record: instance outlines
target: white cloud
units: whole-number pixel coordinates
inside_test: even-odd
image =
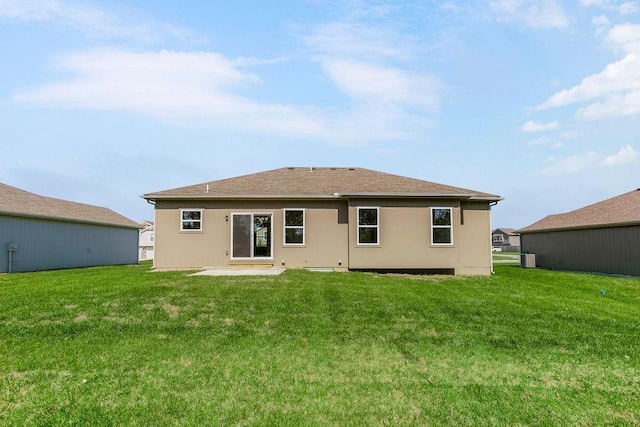
[[[530,133],[535,132],[540,132],[555,129],[559,126],[559,121],[554,121],[547,123],[540,123],[533,121],[528,121],[520,128],[524,132]]]
[[[630,145],[626,145],[621,147],[620,151],[616,154],[605,157],[601,164],[608,166],[613,166],[626,163],[630,163],[634,161],[638,158],[638,154]]]
[[[624,51],[632,53],[640,54],[640,25],[630,24],[620,24],[622,25],[617,25],[611,28],[608,35],[608,41],[612,43],[616,47],[621,47]]]
[[[519,22],[523,23],[529,27],[539,29],[565,28],[569,26],[569,18],[559,3],[554,0],[494,0],[489,2],[489,5],[499,21],[508,22]]]
[[[623,58],[606,66],[604,70],[599,73],[593,74],[585,78],[576,86],[556,92],[544,102],[535,107],[536,111],[588,102],[591,103],[578,108],[575,115],[579,119],[591,120],[609,117],[636,115],[640,113],[640,25],[630,24],[622,24],[611,27],[606,38],[612,47],[628,52]]]
[[[609,7],[610,5],[610,0],[580,0],[580,4],[585,7]]]
[[[603,166],[608,167],[633,162],[638,159],[639,155],[629,144],[621,147],[617,153],[607,156],[602,156],[593,151],[589,151],[585,153],[570,156],[563,158],[550,157],[545,160],[542,166],[532,171],[533,174],[542,175],[559,175],[575,173],[591,167]]]
[[[183,39],[195,39],[194,34],[189,30],[172,25],[165,25],[151,22],[143,24],[131,24],[123,22],[120,17],[103,9],[89,5],[85,2],[76,2],[56,0],[0,0],[0,17],[27,22],[38,22],[51,23],[71,27],[94,37],[125,38],[157,42],[162,40],[167,36]]]
[[[640,90],[636,90],[622,95],[615,94],[608,97],[605,101],[594,103],[586,107],[579,109],[576,113],[577,118],[586,120],[607,118],[608,117],[628,116],[640,114]]]
[[[543,166],[534,170],[533,173],[539,175],[558,175],[574,173],[578,172],[590,166],[595,165],[598,161],[596,153],[591,151],[585,153],[571,156],[559,159],[553,156],[546,159]]]
[[[542,146],[553,149],[558,149],[564,146],[564,141],[563,143],[562,138],[558,139],[552,138],[545,136],[543,136],[527,142],[526,145],[531,146]]]
[[[633,14],[637,13],[640,9],[636,1],[632,1],[630,2],[626,2],[620,5],[620,6],[619,10],[621,15],[626,15]]]
[[[352,137],[355,132],[370,132],[374,129],[392,138],[403,137],[415,137],[433,124],[428,115],[438,109],[442,84],[437,77],[428,72],[411,71],[424,58],[414,52],[416,46],[413,40],[389,27],[349,21],[329,23],[313,27],[304,39],[313,52],[313,57],[321,66],[326,76],[351,102],[349,110],[340,112],[345,117],[335,116],[330,119],[344,125],[344,133]]]
[[[180,125],[233,129],[296,138],[314,138],[338,144],[357,144],[374,141],[419,139],[434,122],[424,114],[424,109],[433,108],[434,101],[424,94],[431,82],[397,70],[372,67],[366,70],[359,65],[338,70],[336,80],[346,92],[358,99],[353,106],[347,107],[332,106],[324,108],[257,101],[244,94],[253,86],[263,84],[259,76],[246,70],[249,66],[270,64],[281,60],[260,60],[249,58],[230,59],[216,53],[163,51],[139,53],[115,49],[101,49],[61,57],[54,64],[55,68],[68,73],[69,77],[21,92],[14,97],[15,102],[48,107],[136,113]],[[355,69],[366,73],[359,78],[368,79],[374,89],[370,90],[356,82],[356,77],[347,78]]]
[[[437,93],[439,85],[438,80],[427,74],[411,74],[400,69],[344,60],[323,60],[323,67],[327,73],[344,92],[357,99],[380,104],[412,105],[430,111],[436,109],[438,102]]]
[[[592,75],[584,79],[581,84],[570,89],[563,90],[553,95],[546,101],[538,106],[537,109],[544,109],[563,106],[627,90],[640,89],[640,61],[635,54],[629,54],[620,61],[608,65],[601,73]]]
[[[304,38],[307,44],[313,48],[319,55],[324,56],[347,58],[351,59],[368,60],[375,58],[379,60],[386,59],[396,59],[404,60],[412,58],[413,54],[410,45],[410,41],[395,32],[383,27],[347,22],[333,22],[317,26],[308,34]]]
[[[640,112],[640,59],[636,53],[629,53],[621,60],[608,65],[601,73],[591,75],[582,80],[580,84],[570,89],[565,89],[552,95],[548,100],[535,108],[539,110],[565,106],[572,104],[598,99],[602,100],[581,108],[577,111],[576,116],[585,119],[596,119],[604,117],[610,117],[630,115]],[[619,39],[627,43],[629,32],[622,30]]]
[[[248,63],[246,58],[235,61],[214,53],[204,52],[182,52],[168,51],[137,53],[112,49],[103,49],[62,57],[55,63],[56,67],[71,73],[72,77],[66,80],[52,83],[18,94],[14,99],[19,102],[54,107],[133,112],[187,124],[219,124],[232,127],[245,127],[250,129],[303,135],[319,133],[319,124],[313,116],[293,106],[277,104],[260,103],[238,95],[233,92],[261,82],[257,75],[242,70],[241,65]]]
[[[592,24],[598,27],[606,27],[610,25],[611,23],[607,16],[603,15],[600,15],[595,17],[591,20]]]

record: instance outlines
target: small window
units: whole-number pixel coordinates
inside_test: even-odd
[[[305,245],[305,209],[284,209],[284,245]]]
[[[371,208],[358,207],[357,211],[358,219],[358,244],[363,245],[375,245],[379,244],[379,208],[375,207]]]
[[[150,242],[153,242],[154,240],[154,232],[150,232],[149,237]]]
[[[431,243],[434,245],[453,245],[452,220],[452,208],[431,208]]]
[[[181,210],[181,231],[202,231],[202,210]]]

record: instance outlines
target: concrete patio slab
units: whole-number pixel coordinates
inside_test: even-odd
[[[285,269],[276,267],[272,268],[241,268],[231,267],[229,268],[209,268],[190,275],[191,276],[245,276],[278,275],[282,273]]]

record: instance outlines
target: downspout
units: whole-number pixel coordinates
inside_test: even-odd
[[[154,206],[154,222],[153,231],[154,235],[153,248],[153,252],[152,269],[155,269],[155,267],[157,256],[157,234],[155,228],[157,223],[156,212],[156,202],[155,200],[147,199],[147,203],[148,203]],[[208,186],[207,184],[207,188],[208,190]]]
[[[11,242],[7,244],[8,260],[8,273],[12,273],[13,271],[14,255],[18,248],[16,243]]]

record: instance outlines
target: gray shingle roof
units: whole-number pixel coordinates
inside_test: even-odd
[[[332,168],[286,167],[269,171],[150,193],[143,195],[145,199],[198,198],[231,198],[254,197],[279,198],[295,197],[300,198],[366,196],[378,197],[385,196],[421,196],[467,198],[494,201],[502,200],[500,196],[482,192],[395,175],[359,168]]]
[[[535,223],[519,230],[522,233],[565,229],[584,228],[597,228],[601,227],[640,224],[640,189],[638,189],[570,212],[561,214],[550,215]]]
[[[77,222],[112,225],[134,228],[139,228],[138,224],[107,208],[42,196],[0,183],[0,214],[16,216],[25,216]]]
[[[497,228],[491,232],[494,233],[501,232],[506,234],[511,235],[517,232],[515,229],[511,228]]]

